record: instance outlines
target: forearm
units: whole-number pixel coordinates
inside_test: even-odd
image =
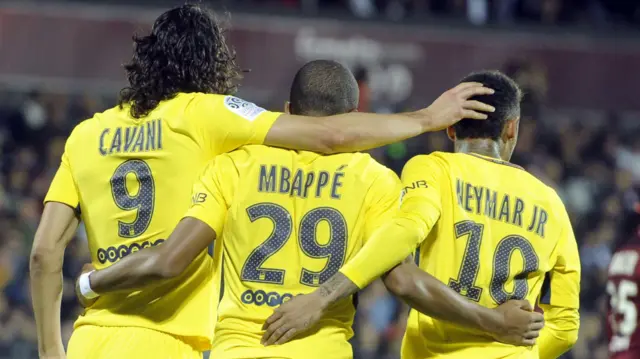
[[[337,140],[330,149],[334,152],[353,152],[366,150],[397,142],[420,135],[430,129],[429,124],[425,119],[425,115],[419,116],[415,113],[389,114],[349,113],[349,114],[333,116],[325,119],[325,124],[334,134],[338,134]]]
[[[468,300],[454,291],[434,277],[418,268],[415,264],[406,261],[387,274],[384,278],[385,285],[392,293],[416,310],[431,317],[486,332],[496,332],[501,325],[499,317],[490,309],[476,304]]]
[[[340,152],[351,152],[369,149],[396,142],[422,134],[428,127],[425,119],[429,116],[418,116],[414,113],[402,114],[377,114],[353,112],[326,117],[311,117],[282,114],[270,129],[263,143],[270,146],[312,151],[329,154]]]
[[[557,358],[572,348],[578,338],[579,324],[579,313],[577,309],[557,307],[542,305],[545,315],[545,326],[541,332],[537,342],[539,349],[539,357],[542,359],[553,359]]]
[[[353,259],[349,260],[345,266],[341,268],[341,272],[360,288],[364,288],[375,279],[381,276],[402,261],[408,256],[415,251],[416,247],[425,236],[425,232],[413,221],[409,219],[397,217],[377,230]]]
[[[62,341],[60,316],[63,281],[62,273],[61,269],[48,272],[39,268],[35,268],[31,264],[30,281],[32,302],[36,323],[38,339],[38,348],[40,355],[46,355],[51,356],[60,355],[64,355],[64,347]]]
[[[91,289],[97,293],[101,294],[120,290],[135,289],[140,288],[154,281],[170,277],[174,275],[164,270],[157,258],[160,246],[148,248],[129,255],[115,264],[107,268],[93,272],[90,277]]]
[[[72,210],[66,206],[55,203],[46,205],[41,223],[36,233],[30,256],[29,266],[31,297],[36,323],[36,329],[38,340],[38,349],[41,357],[64,357],[64,347],[62,341],[60,316],[63,290],[63,276],[62,272],[65,248],[72,239],[79,223]]]

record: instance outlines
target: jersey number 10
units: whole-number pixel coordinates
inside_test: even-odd
[[[489,287],[490,295],[498,305],[512,299],[521,300],[527,297],[529,291],[527,279],[528,274],[537,271],[539,267],[539,259],[532,246],[524,237],[517,235],[509,235],[500,240],[494,253],[492,278]],[[461,268],[457,279],[450,279],[448,286],[459,293],[474,301],[479,302],[483,288],[476,286],[476,281],[480,264],[480,246],[482,241],[484,225],[469,220],[455,223],[456,239],[467,235],[468,239]],[[510,276],[510,265],[512,253],[516,250],[520,252],[524,261],[522,271],[514,275]],[[508,293],[504,286],[511,277],[514,281],[514,290]]]
[[[347,225],[343,216],[338,210],[328,207],[319,207],[311,210],[302,217],[298,233],[299,247],[306,256],[319,259],[327,258],[327,263],[321,271],[317,272],[303,268],[300,275],[300,283],[310,286],[318,286],[323,283],[337,272],[343,264],[346,255],[347,237]],[[274,203],[259,203],[246,208],[251,223],[265,217],[273,222],[274,228],[270,236],[250,253],[242,268],[241,277],[242,281],[277,284],[284,284],[285,270],[280,269],[264,268],[262,266],[266,260],[280,250],[290,238],[293,230],[292,215],[283,207]],[[326,244],[319,244],[316,237],[316,225],[325,220],[330,226],[330,238]]]

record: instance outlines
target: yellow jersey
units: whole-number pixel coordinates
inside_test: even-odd
[[[160,244],[167,238],[190,205],[192,186],[207,163],[217,155],[247,144],[260,144],[279,115],[232,96],[195,93],[182,93],[172,99],[161,102],[146,118],[136,119],[129,116],[129,107],[114,107],[79,124],[68,138],[60,167],[53,180],[45,200],[64,203],[78,210],[85,225],[93,265],[98,269],[106,268],[124,257],[143,248]],[[214,314],[211,303],[216,297],[211,276],[212,260],[204,251],[180,278],[151,285],[143,290],[105,294],[76,321],[75,326],[87,325],[149,328],[184,338],[200,350],[208,350],[211,341]]]
[[[211,356],[215,358],[248,358],[267,357],[290,358],[352,358],[352,350],[347,340],[352,336],[352,324],[356,308],[351,298],[338,303],[309,335],[279,346],[264,347],[260,342],[264,322],[280,304],[297,295],[309,293],[337,272],[341,266],[357,252],[379,224],[391,218],[397,209],[401,183],[392,171],[379,164],[368,155],[359,153],[327,156],[302,151],[298,152],[261,146],[246,146],[236,151],[217,157],[194,187],[192,208],[185,215],[203,221],[216,231],[223,258],[223,287]]]
[[[400,210],[397,217],[372,238],[370,243],[353,262],[349,263],[341,270],[360,287],[376,273],[375,269],[363,268],[365,262],[372,266],[390,267],[383,257],[400,258],[419,244],[417,254],[419,267],[437,278],[462,295],[486,307],[493,308],[511,299],[520,299],[535,303],[539,299],[542,308],[551,312],[551,306],[577,309],[579,305],[580,262],[577,246],[567,212],[555,191],[521,168],[510,163],[475,154],[437,152],[427,155],[414,157],[405,165],[402,175],[403,191]],[[408,359],[435,358],[538,358],[538,347],[517,347],[496,342],[487,334],[432,318],[411,310],[402,347],[402,357]],[[396,244],[392,249],[372,248],[376,236],[392,237]],[[398,247],[404,249],[395,254],[391,253]],[[368,261],[360,260],[367,255]]]

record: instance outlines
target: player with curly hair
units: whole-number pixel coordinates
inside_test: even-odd
[[[471,96],[493,92],[480,84],[464,84],[446,92],[430,106],[417,112],[393,115],[356,113],[319,117],[297,116],[267,111],[251,103],[232,96],[240,73],[234,54],[226,45],[222,30],[212,14],[200,6],[184,5],[165,12],[156,20],[149,35],[134,38],[133,58],[125,67],[129,83],[121,92],[119,104],[79,124],[68,138],[60,166],[47,194],[42,219],[36,234],[30,260],[32,295],[37,324],[40,358],[64,358],[65,354],[60,332],[61,270],[65,249],[76,230],[80,220],[84,221],[93,266],[102,269],[143,248],[159,245],[165,240],[192,202],[204,201],[199,197],[191,198],[191,187],[209,160],[246,144],[260,144],[327,153],[367,149],[446,127],[462,118],[484,119],[493,108],[476,101],[467,101]],[[199,358],[210,345],[214,314],[211,303],[216,297],[211,276],[214,261],[204,250],[179,277],[151,285],[140,291],[124,291],[102,295],[77,321],[68,349],[68,358]]]

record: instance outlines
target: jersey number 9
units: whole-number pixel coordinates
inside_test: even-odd
[[[127,211],[136,210],[136,215],[134,221],[129,223],[118,220],[118,236],[125,238],[134,238],[143,234],[149,227],[154,209],[155,193],[155,186],[150,167],[145,161],[133,159],[124,162],[117,167],[110,181],[112,194],[115,204],[121,209]],[[127,187],[127,175],[134,175],[139,184],[138,191],[132,195]]]
[[[305,255],[312,258],[327,258],[327,262],[323,269],[317,272],[303,268],[300,277],[300,283],[310,286],[318,286],[335,274],[343,264],[346,255],[347,237],[347,226],[344,217],[338,210],[328,207],[318,207],[305,214],[301,221],[298,233],[299,246]],[[293,225],[290,213],[283,207],[274,203],[260,203],[247,208],[247,213],[251,222],[264,218],[268,218],[273,222],[274,228],[270,236],[250,253],[242,268],[241,277],[243,281],[278,284],[283,284],[285,271],[281,269],[261,268],[265,261],[281,249],[290,238],[292,233]],[[326,221],[330,228],[330,237],[327,244],[319,244],[316,237],[316,227],[321,221]]]

